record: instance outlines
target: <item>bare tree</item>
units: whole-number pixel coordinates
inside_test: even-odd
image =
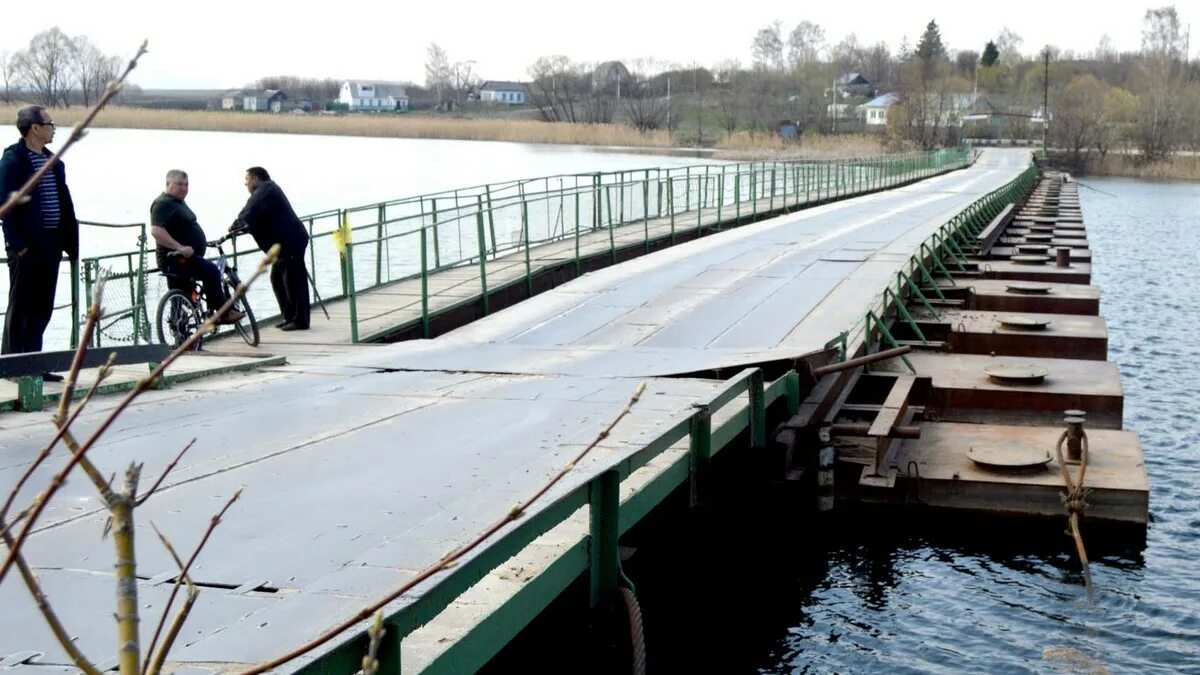
[[[444,91],[450,88],[451,74],[449,58],[445,50],[435,43],[430,43],[427,49],[427,57],[425,65],[426,87],[435,91],[439,105],[444,102]]]
[[[3,81],[3,88],[0,92],[0,97],[6,103],[12,103],[20,88],[20,81],[18,77],[20,58],[19,54],[6,51],[0,51],[0,77]]]
[[[461,106],[461,95],[467,90],[478,83],[478,77],[474,72],[476,61],[472,60],[467,60],[454,63],[450,70],[455,98],[456,104]]]
[[[794,69],[800,66],[817,62],[820,50],[825,46],[825,32],[821,25],[805,20],[799,23],[789,34],[787,43],[788,51],[788,63]]]
[[[631,124],[640,131],[644,132],[661,128],[668,125],[669,121],[668,99],[657,91],[654,85],[655,76],[663,70],[662,64],[650,59],[640,59],[633,62],[629,80],[622,96],[625,111]]]
[[[1142,33],[1142,66],[1140,76],[1139,110],[1135,132],[1137,143],[1145,160],[1156,161],[1168,158],[1175,149],[1180,115],[1180,92],[1183,87],[1185,72],[1183,61],[1186,55],[1186,38],[1175,8],[1171,7],[1146,10]]]
[[[576,64],[563,54],[538,58],[528,71],[531,77],[530,96],[532,104],[538,109],[543,119],[550,122],[580,122],[593,121],[586,118],[587,113],[611,114],[611,104],[600,102],[588,105],[587,100],[592,94],[592,79],[582,64]]]
[[[33,37],[27,50],[21,54],[19,61],[19,75],[32,89],[37,96],[40,103],[45,106],[69,105],[68,95],[71,77],[70,66],[74,49],[72,41],[56,26]]]
[[[784,47],[781,33],[783,24],[777,20],[768,26],[758,31],[752,42],[751,48],[754,67],[761,70],[782,70],[784,65]]]
[[[881,89],[890,84],[892,80],[893,59],[887,43],[881,41],[867,51],[865,59],[866,60],[865,75],[872,84]]]
[[[1065,88],[1056,89],[1051,108],[1056,111],[1052,129],[1054,145],[1068,151],[1071,164],[1078,169],[1086,169],[1091,152],[1104,144],[1101,135],[1107,132],[1105,128],[1104,105],[1108,87],[1089,74],[1076,76]]]
[[[745,77],[745,73],[737,60],[727,60],[719,63],[714,67],[714,76],[719,89],[717,96],[718,110],[722,126],[727,135],[733,133],[739,127],[741,119],[742,99]]]

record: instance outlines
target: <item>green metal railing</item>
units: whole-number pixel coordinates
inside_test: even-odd
[[[363,332],[359,300],[364,292],[394,283],[419,279],[422,335],[429,337],[431,276],[449,268],[477,267],[478,296],[484,313],[489,313],[489,268],[503,257],[505,266],[515,263],[525,268],[519,279],[507,274],[507,283],[525,284],[525,294],[532,294],[534,274],[546,266],[531,259],[530,248],[560,242],[573,243],[552,264],[572,267],[577,275],[585,258],[607,255],[614,262],[620,251],[666,240],[672,243],[682,234],[695,236],[770,214],[898,185],[966,165],[972,158],[966,147],[929,152],[843,160],[731,164],[555,176],[463,189],[345,210],[342,238],[348,240],[341,256],[343,286],[339,297],[348,298],[352,342],[376,340],[397,326]],[[330,231],[313,237],[334,236]]]
[[[875,345],[900,346],[889,329],[887,321],[892,316],[908,325],[921,342],[927,342],[917,323],[907,309],[908,303],[919,302],[935,317],[939,315],[930,302],[931,298],[926,292],[942,300],[946,299],[937,280],[940,276],[954,285],[954,271],[966,272],[967,255],[976,245],[976,238],[1007,205],[1022,201],[1035,186],[1039,175],[1036,165],[1031,163],[1017,178],[976,200],[923,241],[896,278],[894,290],[889,286],[884,289],[875,307],[868,311],[861,325],[849,338],[852,352],[861,344],[867,353],[873,351]],[[909,369],[915,371],[908,359],[902,357]]]
[[[348,301],[352,342],[376,340],[398,326],[363,331],[361,295],[373,289],[419,278],[421,334],[430,336],[430,316],[448,308],[431,308],[430,299],[438,295],[434,274],[451,269],[477,267],[478,294],[462,302],[482,301],[484,313],[489,312],[489,292],[502,284],[524,284],[526,294],[532,294],[534,276],[546,266],[532,254],[538,245],[567,244],[565,260],[577,276],[588,257],[607,256],[614,262],[621,251],[683,236],[694,237],[775,213],[896,186],[969,164],[974,158],[966,146],[927,152],[836,160],[715,164],[551,176],[486,184],[301,216],[311,238],[307,262],[323,302]],[[138,247],[132,251],[84,258],[72,276],[71,330],[73,347],[85,312],[78,298],[88,298],[101,269],[109,275],[105,319],[95,340],[136,344],[154,339],[151,325],[158,298],[166,290],[156,268],[149,264],[145,223],[122,225],[86,223],[99,228],[137,228]],[[256,265],[262,254],[232,241],[231,262],[247,269]],[[268,288],[252,287],[250,300],[262,319],[275,301]],[[493,268],[514,263],[523,268],[521,277],[498,280]]]
[[[676,417],[671,427],[621,461],[549,503],[528,514],[477,555],[441,574],[433,587],[385,617],[386,634],[380,648],[380,672],[400,673],[400,643],[412,632],[432,619],[470,587],[539,537],[567,521],[574,513],[588,506],[589,535],[565,550],[541,575],[527,583],[520,591],[524,599],[534,595],[548,602],[582,574],[588,573],[590,601],[595,604],[607,593],[615,591],[620,577],[617,539],[677,488],[687,485],[693,505],[704,497],[708,468],[713,457],[727,447],[741,434],[748,431],[750,448],[765,448],[767,439],[767,409],[782,400],[790,417],[800,406],[800,381],[794,370],[766,385],[761,370],[751,367],[725,382],[709,400]],[[471,649],[469,637],[461,641],[469,646],[441,656],[422,672],[474,672],[523,626],[508,623],[503,628],[508,637],[488,636],[484,649]],[[350,635],[328,652],[299,668],[300,673],[349,674],[358,671],[369,642],[365,634]],[[686,441],[689,449],[622,502],[619,491],[621,481],[671,448]]]

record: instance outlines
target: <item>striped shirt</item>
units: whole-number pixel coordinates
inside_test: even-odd
[[[39,200],[43,226],[47,228],[57,228],[61,218],[61,213],[57,189],[57,183],[55,171],[52,167],[45,175],[35,189]],[[49,159],[44,155],[28,150],[28,154],[34,168],[35,172],[40,171]]]

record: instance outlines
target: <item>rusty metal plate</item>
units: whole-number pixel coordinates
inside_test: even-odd
[[[1005,364],[989,366],[984,368],[984,373],[995,382],[1003,384],[1022,384],[1027,385],[1041,383],[1049,373],[1049,369],[1043,366],[1032,364]]]
[[[982,467],[1006,470],[1023,469],[1030,469],[1048,464],[1051,458],[1048,450],[1025,446],[1003,444],[982,444],[971,446],[967,453],[968,457],[974,462]]]
[[[1050,325],[1051,321],[1024,316],[1015,316],[996,319],[1004,328],[1016,330],[1044,330]]]
[[[1048,262],[1051,258],[1047,255],[1025,254],[1013,255],[1010,259],[1013,263],[1025,265],[1042,265]]]
[[[1006,285],[1006,291],[1013,293],[1035,295],[1046,295],[1052,293],[1052,288],[1050,285],[1030,282],[1019,282]]]

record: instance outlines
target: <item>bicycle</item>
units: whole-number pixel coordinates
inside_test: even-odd
[[[156,316],[156,324],[159,341],[177,348],[183,344],[217,308],[209,306],[201,283],[181,276],[163,271],[171,288],[159,301]],[[231,297],[241,282],[235,265],[231,264],[223,251],[222,244],[241,233],[232,233],[207,243],[208,247],[217,249],[218,255],[216,263],[226,294]],[[243,317],[233,324],[236,331],[249,346],[258,346],[260,337],[258,327],[246,296],[241,296],[231,308],[242,313]],[[200,338],[194,343],[193,350],[199,350],[204,338]]]

